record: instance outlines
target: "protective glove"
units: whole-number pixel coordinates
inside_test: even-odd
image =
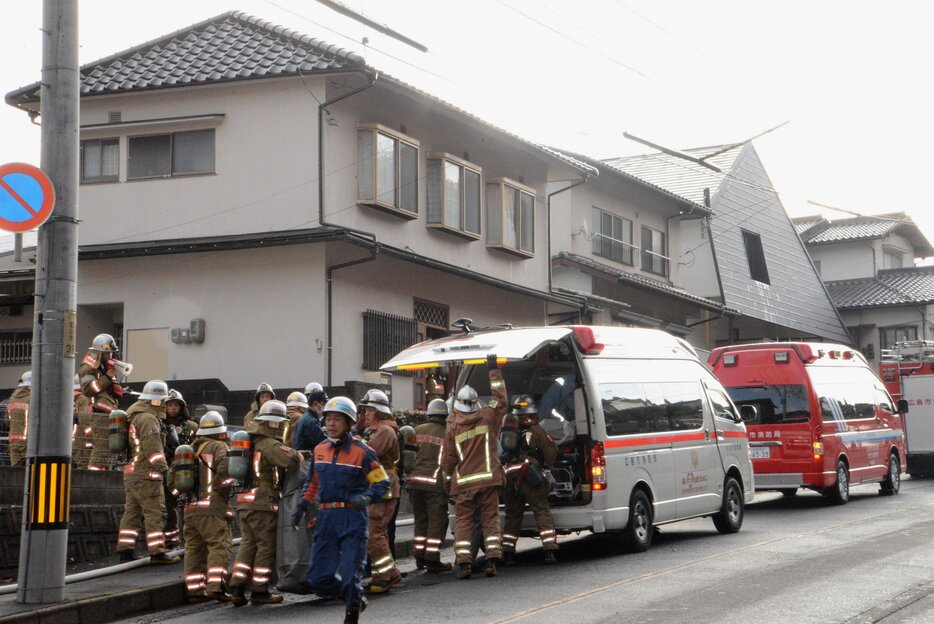
[[[309,507],[309,503],[307,499],[302,498],[297,505],[291,516],[292,524],[293,527],[298,528],[301,524],[306,514]]]
[[[124,388],[118,383],[114,383],[111,388],[111,391],[114,397],[121,398],[124,394]]]
[[[359,494],[350,498],[349,503],[352,509],[357,510],[361,510],[366,508],[371,502],[371,497],[367,495],[363,494]]]
[[[500,368],[495,354],[489,354],[487,357],[487,364],[488,370],[494,370]]]

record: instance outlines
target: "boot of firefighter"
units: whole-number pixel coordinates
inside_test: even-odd
[[[439,561],[429,561],[424,564],[428,573],[443,573],[448,572],[452,570],[452,563],[443,563]]]
[[[229,601],[236,607],[244,606],[247,602],[245,595],[245,591],[243,586],[235,586],[230,588]]]
[[[465,580],[470,578],[472,574],[472,564],[465,562],[460,564],[458,579]]]
[[[282,603],[284,599],[282,594],[274,594],[268,591],[258,592],[251,592],[250,600],[251,604],[256,605],[277,604]]]
[[[511,567],[517,565],[518,563],[515,551],[505,550],[503,553],[503,564],[507,567]]]

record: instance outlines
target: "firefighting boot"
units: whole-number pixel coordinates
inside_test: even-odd
[[[556,551],[552,550],[547,550],[544,554],[544,564],[553,564],[557,563]]]
[[[439,561],[429,561],[425,563],[427,573],[443,573],[448,572],[452,570],[452,564],[448,563],[443,563]]]
[[[518,563],[515,551],[503,551],[503,562],[506,567],[512,567],[517,565]]]
[[[418,570],[421,570],[426,568],[426,562],[424,558],[420,557],[416,557],[415,560],[416,566]]]
[[[497,566],[495,558],[491,558],[486,560],[484,572],[487,577],[493,577],[497,575]]]
[[[150,564],[155,565],[175,564],[180,562],[180,556],[170,556],[169,554],[162,552],[164,553],[158,553],[150,556]]]
[[[472,574],[472,564],[465,562],[460,564],[460,568],[458,578],[462,580],[470,579]]]
[[[360,615],[367,607],[367,599],[363,596],[361,604],[357,607],[346,609],[344,624],[358,624]]]
[[[226,593],[222,590],[217,590],[215,591],[210,591],[206,592],[206,596],[208,600],[214,600],[220,602],[231,602],[231,596]]]
[[[229,600],[233,605],[235,607],[239,607],[243,606],[247,604],[247,600],[245,596],[245,591],[243,586],[235,586],[231,587]]]
[[[135,556],[133,551],[119,551],[119,562],[122,563],[131,562],[135,560]]]
[[[250,600],[251,604],[255,606],[257,605],[276,604],[282,603],[284,598],[282,594],[273,594],[268,591],[258,592],[254,591],[251,593]]]
[[[198,604],[207,602],[213,599],[203,592],[196,592],[194,593],[188,593],[186,596],[186,602],[189,604]]]

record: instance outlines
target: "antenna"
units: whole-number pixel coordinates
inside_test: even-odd
[[[428,48],[416,41],[389,27],[388,25],[380,23],[365,15],[350,8],[336,0],[316,0],[321,4],[333,10],[338,13],[350,18],[388,36],[396,39],[422,52],[428,52]]]
[[[577,232],[572,234],[572,238],[573,238],[579,235],[583,235],[585,240],[591,240],[593,236],[589,225],[587,220],[584,219],[580,228]]]

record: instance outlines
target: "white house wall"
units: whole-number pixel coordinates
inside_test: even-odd
[[[872,345],[874,357],[871,362],[875,367],[880,355],[881,342],[880,329],[893,327],[910,326],[916,327],[918,339],[934,339],[934,311],[931,306],[918,305],[920,306],[891,307],[841,311],[841,315],[847,327],[859,327],[858,346],[864,350],[868,345]]]
[[[808,249],[813,261],[820,264],[820,272],[822,281],[832,281],[848,279],[855,279],[874,276],[876,269],[874,262],[879,263],[881,269],[881,256],[875,258],[881,251],[881,246],[877,253],[872,240],[863,242],[841,243],[822,245],[812,245]]]
[[[677,260],[682,281],[692,293],[717,301],[722,300],[722,295],[717,277],[710,241],[705,219],[683,220],[680,228],[681,236],[681,246],[678,250]]]

